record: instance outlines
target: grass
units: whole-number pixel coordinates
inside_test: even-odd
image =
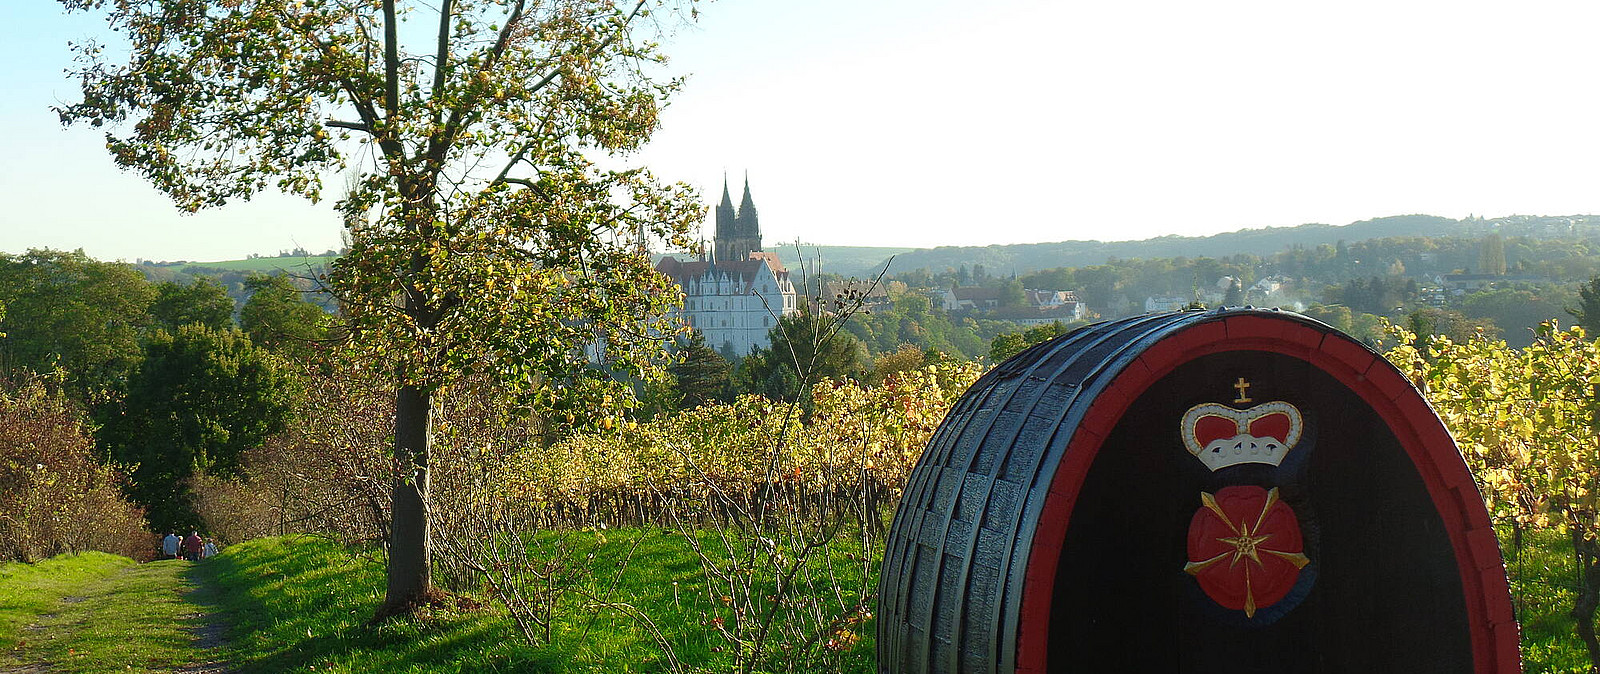
[[[194,268],[217,269],[244,272],[267,272],[278,270],[303,273],[311,269],[327,266],[338,258],[334,256],[292,256],[288,257],[263,257],[239,260],[208,262],[193,262],[183,265],[183,270],[187,272]]]
[[[216,585],[219,605],[230,621],[228,661],[241,672],[534,672],[575,673],[672,671],[660,642],[663,638],[687,670],[718,669],[727,659],[727,647],[706,624],[715,613],[712,598],[702,591],[699,563],[680,536],[653,528],[568,534],[567,540],[594,571],[588,582],[591,594],[608,605],[601,608],[594,599],[570,595],[559,614],[551,644],[536,647],[522,640],[513,622],[498,608],[436,608],[414,618],[372,626],[365,624],[382,600],[383,570],[376,560],[365,558],[334,544],[307,537],[263,539],[240,544],[196,567],[196,574]],[[851,649],[845,672],[865,674],[874,670],[869,624],[866,636]],[[534,545],[548,545],[552,538],[540,537]]]
[[[78,555],[60,556],[31,565],[11,563],[0,565],[0,652],[9,652],[16,648],[25,628],[43,616],[59,610],[63,597],[78,596],[88,584],[107,577],[134,564],[132,560],[102,553],[91,552]]]
[[[23,612],[6,620],[7,652],[0,656],[0,665],[46,664],[53,670],[85,673],[137,671],[172,671],[203,659],[195,643],[195,632],[199,627],[199,607],[186,598],[188,594],[184,576],[190,567],[184,562],[168,561],[137,565],[129,559],[96,553],[50,559],[30,569],[6,569],[14,572],[0,581],[0,593],[8,597],[0,603],[8,607],[18,600]],[[17,630],[20,622],[30,623]]]
[[[1575,631],[1575,622],[1569,615],[1577,593],[1577,574],[1570,540],[1559,531],[1527,531],[1521,552],[1513,549],[1508,531],[1502,538],[1502,548],[1505,552],[1514,606],[1521,629],[1524,670],[1530,674],[1587,674],[1590,670],[1587,652]]]
[[[546,672],[558,674],[671,671],[660,640],[664,640],[687,671],[726,671],[727,646],[707,624],[723,607],[703,590],[699,562],[679,535],[656,529],[567,533],[565,540],[589,566],[588,597],[572,595],[561,608],[550,645],[532,645],[521,639],[512,621],[497,607],[466,602],[373,627],[366,623],[382,599],[383,568],[377,560],[321,539],[302,537],[262,539],[237,545],[200,565],[169,561],[138,565],[124,558],[97,553],[58,557],[35,565],[0,565],[0,671],[23,664],[48,664],[57,672],[172,671],[203,658],[223,660],[238,672]],[[1531,532],[1520,554],[1506,547],[1515,605],[1522,627],[1524,664],[1528,673],[1587,673],[1587,657],[1568,616],[1575,587],[1569,542],[1556,532]],[[195,631],[200,610],[218,613],[227,625],[227,644],[210,657],[195,648]],[[860,627],[861,640],[850,649],[840,672],[863,674],[875,670],[871,623]],[[535,546],[553,545],[556,537],[543,534],[532,541]],[[185,592],[190,584],[209,591]]]

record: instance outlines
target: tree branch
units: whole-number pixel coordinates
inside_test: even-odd
[[[508,18],[498,34],[495,45],[487,55],[478,71],[485,73],[491,71],[509,46],[511,34],[522,16],[526,0],[517,0]],[[452,111],[441,135],[441,142],[446,145],[452,144],[462,128],[472,123],[478,117],[475,111],[482,94],[474,94],[463,102]],[[436,154],[435,160],[442,165],[444,152],[439,148],[430,148],[430,154]],[[441,28],[441,55],[445,46],[443,40],[443,31]],[[439,93],[440,84],[436,81],[435,96]],[[463,122],[463,117],[467,117],[469,121]]]
[[[633,20],[637,18],[650,0],[638,0],[634,7],[614,32],[592,52],[596,55],[602,53],[627,32]],[[476,101],[471,101],[458,108],[459,115],[453,115],[449,123],[448,133],[452,138],[463,128],[471,125],[476,119],[479,110],[475,106]],[[561,70],[559,65],[527,90],[529,99],[560,76]],[[505,181],[504,177],[521,158],[532,144],[525,144],[491,184]],[[508,21],[507,25],[502,31],[502,38],[509,35],[512,21]],[[519,0],[513,18],[519,15],[524,0]],[[496,44],[496,49],[502,51],[506,45],[504,41]],[[487,59],[484,70],[488,69]]]
[[[453,0],[441,0],[440,13],[431,100],[436,102],[444,99],[445,89],[449,65],[450,27],[453,10]],[[436,173],[441,170],[446,149],[452,141],[448,128],[440,128],[442,111],[435,107],[433,114],[433,122],[434,128],[430,130],[427,153],[430,173]],[[457,112],[453,111],[451,117],[455,119]]]
[[[649,0],[639,0],[636,5],[616,31],[604,41],[594,50],[595,54],[603,53],[620,35],[625,34],[631,23],[639,14]],[[558,67],[542,78],[529,89],[530,96],[541,90],[559,76],[560,68]]]
[[[398,20],[395,0],[383,0],[382,7],[384,15],[385,83],[385,116],[384,131],[379,137],[378,142],[391,163],[403,163],[405,159],[402,146],[398,138],[399,124],[400,92]],[[391,169],[398,169],[400,165],[394,164]]]

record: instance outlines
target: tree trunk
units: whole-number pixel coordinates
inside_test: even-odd
[[[401,385],[397,393],[394,448],[397,471],[392,496],[387,592],[385,600],[378,612],[378,617],[408,612],[420,602],[427,601],[432,593],[430,531],[428,512],[429,480],[429,456],[432,438],[432,391],[419,386]]]

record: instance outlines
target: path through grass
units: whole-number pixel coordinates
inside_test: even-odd
[[[200,645],[213,630],[206,622],[206,611],[187,576],[193,569],[187,562],[165,561],[139,565],[124,558],[94,553],[52,559],[33,566],[9,565],[0,570],[0,613],[0,671],[103,672],[152,671],[171,672],[207,672],[217,669]]]

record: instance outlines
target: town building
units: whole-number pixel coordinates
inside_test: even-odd
[[[956,287],[945,290],[941,298],[941,305],[946,312],[953,312],[998,307],[1001,293],[998,287],[973,287]]]
[[[893,302],[889,292],[889,284],[870,280],[849,279],[841,281],[827,281],[822,283],[818,312],[835,312],[848,310],[873,312],[890,308]]]
[[[685,296],[683,307],[678,314],[685,324],[701,333],[706,345],[726,355],[745,357],[755,348],[770,345],[769,333],[779,318],[799,311],[798,298],[789,273],[775,252],[761,250],[758,215],[751,196],[747,177],[741,206],[735,211],[725,179],[723,199],[715,210],[715,237],[709,251],[702,253],[698,259],[686,261],[669,256],[658,262],[656,269],[679,285]]]
[[[1147,297],[1144,303],[1144,312],[1161,312],[1182,310],[1195,300],[1191,298],[1173,295],[1174,296],[1155,296]]]

